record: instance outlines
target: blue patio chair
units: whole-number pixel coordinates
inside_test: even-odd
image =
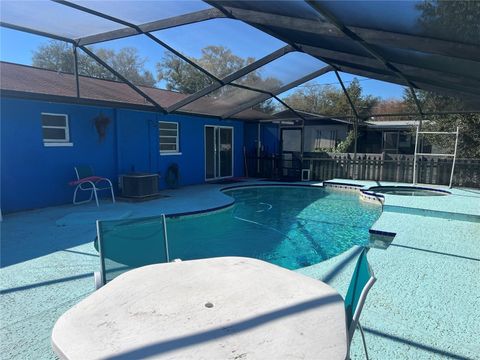
[[[77,180],[69,183],[72,186],[76,186],[73,197],[73,204],[75,205],[90,202],[94,196],[98,208],[99,205],[97,191],[106,190],[110,190],[113,204],[115,202],[115,198],[111,181],[107,178],[103,177],[95,176],[92,167],[87,165],[80,166],[76,166],[74,167],[77,178]],[[77,199],[77,194],[79,190],[84,191],[90,192],[90,196],[87,200],[79,201]]]
[[[359,321],[360,315],[368,293],[376,280],[373,272],[368,262],[367,256],[368,248],[364,248],[361,253],[357,261],[347,293],[345,299],[345,305],[348,335],[348,355],[347,359],[350,359],[350,347],[352,339],[356,329],[359,328],[362,338],[365,353],[367,360],[368,360],[368,354],[363,329]]]
[[[168,244],[165,215],[159,216],[131,219],[97,221],[97,250],[99,251],[100,263],[100,272],[94,273],[95,281],[95,289],[99,288],[119,275],[129,270],[147,265],[166,262],[169,262]]]

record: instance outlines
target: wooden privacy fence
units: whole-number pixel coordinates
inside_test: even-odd
[[[311,169],[311,180],[325,180],[335,178],[343,178],[363,180],[388,181],[411,183],[413,178],[414,155],[358,154],[355,160],[353,154],[331,154],[325,158],[303,158],[303,168]],[[418,183],[448,185],[453,162],[453,158],[442,158],[431,156],[420,156],[417,160]],[[480,159],[456,159],[453,183],[457,186],[472,187],[480,187]]]
[[[317,157],[304,155],[301,168],[311,170],[310,176],[312,180],[321,181],[336,178],[383,181],[387,181],[411,183],[413,179],[413,155],[379,154],[357,154],[356,159],[352,153],[337,154],[329,153]],[[452,164],[452,158],[442,158],[431,156],[420,156],[417,160],[418,183],[448,185]],[[456,186],[480,188],[480,159],[456,159],[453,183]],[[281,178],[285,172],[282,168],[285,162],[277,156],[247,158],[249,176],[272,178]]]

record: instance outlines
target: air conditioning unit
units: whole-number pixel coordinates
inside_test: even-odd
[[[122,196],[125,197],[140,198],[152,196],[158,194],[158,174],[142,173],[134,173],[130,174],[126,174],[121,177]]]

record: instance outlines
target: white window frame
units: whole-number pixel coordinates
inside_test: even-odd
[[[177,122],[162,121],[158,121],[158,132],[159,146],[159,150],[160,154],[165,155],[182,154],[180,153],[179,144],[179,123]],[[161,124],[175,124],[176,126],[176,136],[165,136],[160,135],[161,128]],[[162,136],[164,138],[174,138],[176,139],[175,148],[174,150],[161,150],[161,140]],[[166,130],[174,130],[172,129],[163,129]]]
[[[42,139],[43,139],[44,146],[70,146],[74,145],[70,142],[69,117],[68,114],[54,113],[50,113],[42,112],[41,115]],[[48,115],[61,117],[62,115],[65,119],[65,126],[54,126],[44,125],[42,120],[43,115]],[[44,138],[43,129],[65,129],[65,139],[50,139]]]

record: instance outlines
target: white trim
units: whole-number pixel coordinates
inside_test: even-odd
[[[178,122],[166,121],[158,121],[158,129],[159,151],[160,155],[177,155],[182,153],[180,152],[179,151],[179,135],[180,137],[179,128],[179,124]],[[176,131],[176,135],[175,136],[169,135],[160,135],[161,127],[160,129],[160,124],[174,124],[176,125],[176,129],[164,129],[162,130]],[[175,145],[175,149],[173,150],[161,150],[161,146],[162,144],[160,140],[162,138],[175,138],[176,142],[175,144],[171,143],[165,143],[162,145]]]
[[[433,156],[448,157],[452,157],[453,161],[451,171],[449,184],[449,188],[453,187],[452,186],[457,152],[459,132],[459,128],[458,125],[455,132],[443,132],[427,131],[421,132],[419,126],[417,126],[416,131],[415,145],[413,167],[413,182],[412,180],[413,185],[417,185],[417,176],[418,178],[417,169],[417,156]],[[454,153],[452,154],[428,153],[424,153],[418,152],[418,144],[419,134],[432,134],[451,135],[455,135],[455,144]]]
[[[214,181],[234,177],[234,165],[235,153],[234,138],[235,130],[233,126],[210,125],[204,125],[204,138],[203,136],[204,144],[204,176],[205,182]],[[224,128],[232,130],[232,139],[231,143],[232,149],[232,164],[231,175],[228,176],[207,178],[206,173],[206,159],[207,161],[206,143],[205,139],[206,133],[206,128],[208,127],[214,128],[214,144],[216,147],[216,135],[215,128],[220,128],[218,129]],[[216,173],[216,169],[217,163],[215,158],[214,163],[214,176]],[[219,151],[215,151],[215,154],[219,154]]]
[[[74,145],[70,142],[69,118],[68,114],[56,113],[51,113],[41,112],[41,117],[42,137],[44,144],[49,143],[59,144],[62,143],[69,143],[73,145],[64,145],[66,146],[70,146]],[[42,116],[44,115],[56,116],[60,117],[63,116],[65,120],[65,126],[57,126],[43,125],[43,121]],[[43,129],[64,129],[65,131],[65,138],[63,139],[52,139],[44,138],[43,135]],[[50,145],[53,146],[63,146],[61,145]]]
[[[301,172],[301,181],[310,181],[310,174],[311,170],[309,169],[302,169]],[[306,176],[303,175],[306,173]]]
[[[456,155],[454,154],[450,154],[434,153],[417,153],[417,155],[424,156],[432,156],[449,157],[453,157]]]
[[[45,142],[43,143],[44,147],[72,147],[73,145],[73,143],[71,142]]]
[[[422,134],[449,134],[453,135],[454,134],[456,135],[457,134],[456,130],[455,132],[443,132],[427,131],[420,131],[417,133]]]
[[[160,156],[173,156],[182,155],[182,152],[164,152],[166,151],[162,152],[161,151]]]

